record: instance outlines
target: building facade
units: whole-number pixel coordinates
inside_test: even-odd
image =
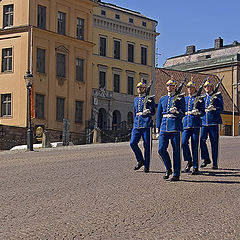
[[[238,109],[240,108],[240,87],[237,87],[240,81],[240,44],[238,41],[234,41],[232,44],[226,45],[223,44],[223,40],[220,36],[218,39],[215,39],[213,48],[198,50],[197,51],[195,45],[187,46],[185,54],[167,59],[164,65],[164,68],[186,71],[192,72],[196,72],[217,75],[220,79],[224,74],[223,84],[236,105],[237,105]]]
[[[92,82],[93,42],[93,8],[97,6],[96,1],[84,0],[12,0],[1,0],[0,5],[0,50],[1,54],[0,91],[1,99],[0,120],[0,124],[12,126],[26,127],[27,111],[27,92],[24,80],[24,76],[28,68],[32,73],[34,77],[32,92],[33,125],[44,125],[45,128],[58,131],[62,131],[62,123],[63,119],[68,119],[70,123],[70,132],[79,132],[84,131],[91,117],[91,99]]]
[[[133,100],[136,94],[135,85],[142,78],[149,84],[151,79],[155,79],[155,41],[158,34],[156,31],[157,22],[156,21],[146,17],[140,13],[111,4],[98,1],[98,7],[94,9],[94,37],[93,64],[92,115],[92,125],[101,129],[120,129],[122,123],[126,123],[130,129],[133,121]]]

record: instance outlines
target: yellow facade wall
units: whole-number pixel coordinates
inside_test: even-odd
[[[62,130],[62,122],[56,121],[56,98],[61,97],[65,98],[65,112],[64,117],[70,120],[70,130],[75,132],[84,131],[87,122],[91,117],[91,105],[92,99],[91,94],[92,84],[93,40],[93,9],[97,4],[89,0],[73,0],[69,1],[59,0],[13,0],[11,1],[7,0],[0,3],[0,12],[3,8],[3,5],[14,4],[14,27],[0,31],[0,52],[4,48],[13,47],[13,71],[6,73],[0,73],[1,81],[0,94],[12,93],[12,115],[9,117],[0,117],[0,124],[25,127],[26,123],[27,113],[26,115],[27,105],[26,98],[27,94],[24,77],[28,68],[31,69],[30,62],[30,42],[31,36],[30,31],[30,27],[23,27],[27,25],[33,26],[32,34],[33,42],[32,60],[33,64],[32,67],[34,78],[33,90],[34,104],[36,94],[41,94],[45,96],[45,119],[33,119],[33,124],[44,124],[46,128],[58,130]],[[66,79],[59,79],[56,75],[56,53],[63,51],[66,56]],[[46,49],[46,55],[45,63],[46,69],[45,73],[37,73],[36,68],[37,62],[36,58],[37,48]],[[37,12],[38,4],[42,5],[46,7],[46,30],[37,29]],[[57,33],[57,11],[62,11],[66,13],[66,35],[61,35]],[[84,82],[76,81],[76,58],[84,59]],[[80,40],[76,39],[76,20],[77,16],[85,20],[84,30],[84,40]],[[83,121],[81,124],[75,123],[75,101],[83,101]],[[0,26],[3,26],[2,19],[0,17]]]

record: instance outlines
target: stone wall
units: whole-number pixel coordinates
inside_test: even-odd
[[[27,129],[22,127],[9,126],[0,124],[0,150],[6,150],[10,149],[15,146],[20,145],[26,145]],[[78,133],[74,132],[70,132],[70,142],[73,142],[74,145],[81,144],[85,144],[86,142],[86,136],[85,132],[80,132]],[[49,129],[46,129],[48,133],[50,142],[61,142],[62,140],[62,131],[53,130]],[[36,141],[34,137],[33,138],[34,143],[36,143]]]

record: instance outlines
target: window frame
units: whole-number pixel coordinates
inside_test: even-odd
[[[127,45],[128,43],[127,48],[127,58],[128,62],[130,62],[134,63],[135,57],[135,44],[133,43],[128,42]],[[132,58],[130,58],[131,56],[129,54],[129,49],[130,51],[129,47],[132,46]]]
[[[145,46],[141,46],[141,64],[143,65],[147,65],[148,61],[147,62],[148,56],[148,48]],[[143,49],[145,49],[145,53],[143,54]],[[145,59],[143,59],[144,55],[145,54]]]
[[[84,123],[83,122],[83,114],[84,102],[82,101],[76,100],[75,103],[75,123],[80,124]],[[80,105],[80,107],[78,107],[78,102]],[[80,112],[76,111],[79,109],[80,109]],[[79,115],[77,113],[80,113],[80,118]]]
[[[121,60],[121,40],[117,39],[113,39],[113,52],[114,50],[113,54],[113,58],[119,60]],[[115,42],[118,42],[119,44],[119,52],[117,55],[116,51],[117,51],[115,47],[116,47]],[[118,56],[119,54],[119,58]]]
[[[118,93],[122,92],[121,91],[121,74],[117,72],[114,72],[113,75],[113,92]],[[115,76],[116,76],[120,77],[117,79],[118,83],[118,87],[117,85],[118,89],[119,90],[115,90],[115,79],[116,81]]]
[[[37,27],[41,29],[46,30],[47,12],[47,7],[42,5],[38,4],[37,17]]]
[[[12,95],[11,93],[7,93],[5,94],[0,94],[1,102],[0,109],[1,113],[0,111],[0,117],[11,117],[12,115]],[[6,97],[10,96],[10,100],[3,100],[4,96]],[[5,114],[3,112],[4,110]]]
[[[76,78],[75,78],[77,82],[84,82],[84,62],[85,60],[81,58],[77,57],[76,60]],[[78,74],[78,70],[80,73],[80,77]],[[79,66],[78,63],[81,62],[81,63]],[[79,76],[79,78],[77,77]]]
[[[14,4],[6,4],[8,5],[3,5],[3,28],[13,27],[11,26],[13,26],[14,16]],[[11,11],[7,11],[7,8],[11,8],[12,7]],[[7,22],[9,21],[10,23]]]
[[[64,118],[65,112],[65,98],[61,97],[57,97],[56,100],[56,121],[60,121],[62,122]]]
[[[127,94],[130,95],[134,95],[134,76],[128,75],[127,78]],[[129,81],[130,77],[132,80],[131,89],[129,87]],[[129,91],[131,90],[131,92]]]
[[[45,119],[45,95],[38,93],[36,93],[35,98],[35,117],[38,119]]]
[[[40,73],[46,73],[46,49],[41,48],[37,48],[37,56],[36,67],[36,71]]]
[[[105,36],[99,36],[99,56],[101,56],[106,57],[107,55],[107,37]],[[105,46],[102,46],[101,43],[102,43],[101,39],[104,39],[105,41]],[[105,49],[102,48],[106,47],[105,48]]]
[[[66,78],[66,54],[60,53],[62,52],[57,52],[56,55],[56,77],[59,77]],[[61,59],[63,60],[64,58],[64,62],[63,63],[59,62],[62,60],[58,58],[61,56],[63,56],[65,57]],[[64,66],[63,66],[60,64],[64,64]],[[58,65],[59,63],[60,65]]]
[[[85,19],[78,17],[77,16],[76,23],[76,38],[80,40],[84,40],[85,24]]]
[[[13,72],[13,48],[11,47],[9,48],[2,48],[2,60],[1,58],[2,62],[1,71],[2,73],[6,72],[4,73],[9,72]],[[8,50],[11,50],[11,55],[8,55],[4,56],[4,51],[6,51],[6,54]],[[7,65],[5,66],[4,66],[5,64]],[[6,60],[6,63],[5,62]],[[6,70],[5,68],[6,67]]]
[[[66,16],[67,14],[63,12],[59,11],[57,13],[57,33],[62,35],[66,35]]]

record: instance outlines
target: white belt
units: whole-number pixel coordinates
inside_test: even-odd
[[[140,112],[136,113],[136,116],[139,116],[143,115],[143,112]]]
[[[167,118],[176,117],[174,114],[163,114],[163,117]]]
[[[191,111],[187,111],[189,112],[185,112],[185,115],[191,115]]]

